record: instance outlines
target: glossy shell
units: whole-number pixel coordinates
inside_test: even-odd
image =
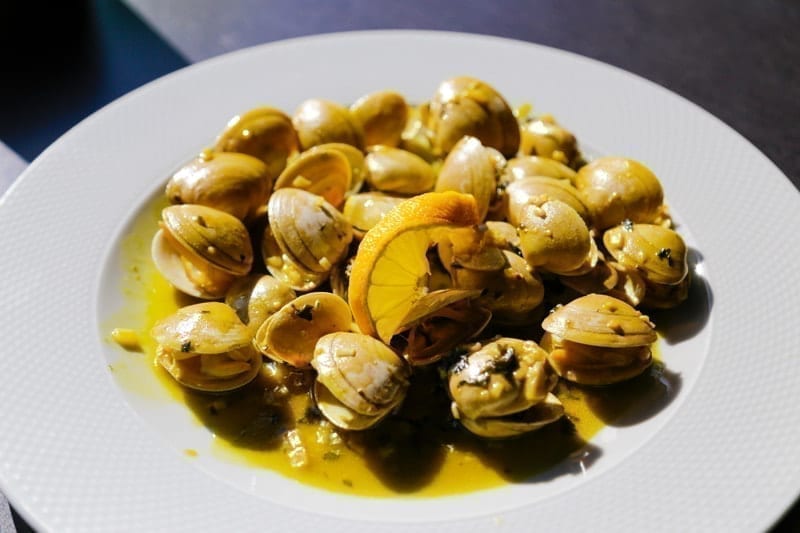
[[[334,294],[323,292],[312,292],[300,296],[283,306],[279,311],[268,318],[257,331],[253,343],[256,349],[271,359],[304,369],[309,366],[318,340],[325,334],[350,330],[352,321],[349,307],[346,302]]]
[[[364,143],[367,147],[375,145],[398,146],[409,115],[409,107],[404,97],[395,91],[378,91],[364,96],[360,98],[350,106],[351,115],[361,127],[364,133]]]
[[[296,297],[296,293],[290,286],[274,277],[260,274],[251,274],[245,277],[237,279],[228,290],[225,296],[225,303],[233,308],[239,317],[252,331],[256,331],[267,318],[280,310],[283,306]]]
[[[436,179],[436,175],[432,167],[425,160],[413,153],[402,149],[385,146],[374,146],[369,151],[365,159],[368,170],[367,183],[374,189],[382,192],[403,195],[412,195],[424,193],[433,189]]]
[[[607,385],[627,380],[639,375],[651,365],[652,359],[650,345],[619,347],[614,348],[593,346],[569,341],[547,332],[541,340],[541,345],[549,352],[548,361],[553,369],[563,378],[573,382],[585,385]]]
[[[455,77],[441,83],[430,102],[426,125],[431,133],[434,153],[447,154],[463,136],[468,135],[479,138],[484,146],[495,148],[506,157],[513,157],[517,152],[520,141],[520,133],[519,126],[513,112],[504,98],[492,87],[483,81],[469,77]]]
[[[315,146],[307,150],[308,153],[313,153],[317,151],[326,151],[332,149],[337,151],[344,155],[348,161],[350,168],[350,180],[349,193],[356,193],[360,191],[365,181],[368,171],[366,166],[364,153],[358,148],[352,145],[342,143],[335,142],[331,143],[327,143]]]
[[[521,249],[525,258],[532,267],[540,267],[557,274],[569,274],[576,271],[592,260],[593,251],[596,253],[588,227],[578,213],[567,204],[558,200],[549,200],[545,198],[534,198],[522,208],[518,230]]]
[[[261,244],[261,251],[264,264],[271,275],[294,290],[304,292],[312,290],[318,287],[328,279],[329,272],[314,272],[306,269],[281,249],[274,237],[272,230],[268,225],[263,232]]]
[[[224,211],[242,220],[252,219],[266,203],[272,187],[272,179],[269,175],[267,166],[260,160],[250,155],[238,153],[215,153],[206,151],[176,172],[167,183],[165,190],[168,200],[174,204],[200,204]]]
[[[253,260],[253,253],[248,232],[240,220],[229,214],[209,207],[197,205],[169,206],[162,211],[161,227],[152,240],[151,255],[158,270],[177,289],[185,293],[199,298],[214,299],[222,297],[235,278],[249,274]]]
[[[519,225],[523,208],[530,203],[540,203],[545,200],[559,200],[573,208],[586,223],[590,225],[590,213],[583,202],[577,189],[565,180],[542,176],[517,179],[512,182],[505,188],[506,218],[512,225]]]
[[[575,183],[592,215],[596,228],[602,230],[620,224],[626,219],[635,222],[650,223],[662,216],[663,192],[660,182],[650,169],[635,160],[619,157],[604,157],[595,160],[582,167],[578,172]]]
[[[259,107],[232,118],[225,129],[218,137],[214,149],[218,152],[235,152],[247,154],[257,158],[264,162],[267,166],[269,179],[273,180],[284,168],[288,159],[299,150],[299,141],[291,120],[286,114],[277,109],[269,107]]]
[[[532,341],[509,338],[499,338],[484,345],[476,345],[448,371],[448,391],[453,402],[451,408],[455,417],[470,431],[477,430],[480,435],[490,437],[504,437],[532,430],[561,416],[551,417],[536,421],[528,420],[529,424],[521,423],[523,419],[517,417],[515,426],[508,426],[501,420],[510,421],[512,416],[522,413],[545,401],[557,382],[557,377],[546,364],[547,352]],[[514,431],[508,432],[501,429],[515,427]]]
[[[302,150],[307,150],[313,146],[328,143],[339,142],[352,145],[360,149],[364,146],[363,132],[350,113],[349,109],[337,103],[321,99],[308,99],[300,104],[292,118],[292,122],[297,133]]]
[[[327,147],[319,147],[303,152],[287,166],[277,179],[274,186],[276,190],[286,188],[302,189],[325,198],[329,203],[337,208],[341,208],[346,193],[349,189],[351,184],[351,171],[350,164],[346,156],[338,149],[329,146]]]
[[[518,156],[508,160],[504,173],[503,180],[508,183],[524,178],[542,176],[568,180],[573,184],[577,175],[576,171],[560,162],[550,158],[538,156]]]
[[[439,192],[451,190],[458,192],[471,194],[476,200],[481,220],[485,218],[497,195],[498,177],[503,170],[505,163],[505,158],[495,149],[486,147],[475,137],[466,136],[457,142],[445,159],[436,181],[435,191]]]
[[[362,234],[370,229],[376,224],[392,209],[405,199],[401,197],[392,196],[377,192],[368,192],[351,195],[347,198],[343,210],[343,215],[353,227],[353,229]]]
[[[523,121],[521,125],[521,139],[519,153],[525,155],[534,155],[553,159],[568,166],[576,166],[581,162],[581,158],[576,139],[573,134],[558,124],[550,117],[541,117]]]
[[[410,370],[401,358],[379,340],[362,334],[343,332],[326,335],[317,342],[311,364],[318,373],[316,386],[314,390],[316,403],[321,412],[337,427],[350,430],[361,430],[373,426],[402,402],[409,384]]]
[[[603,235],[603,242],[607,250],[618,263],[625,267],[638,270],[649,282],[657,284],[675,285],[681,282],[688,275],[687,248],[681,236],[673,230],[659,225],[625,223],[609,229]]]
[[[646,316],[624,301],[603,294],[591,294],[576,299],[565,305],[557,307],[545,319],[541,325],[544,330],[565,340],[592,346],[616,348],[649,345],[655,341],[657,337],[654,324]]]
[[[352,226],[337,209],[321,197],[300,189],[288,188],[276,190],[272,195],[268,205],[268,217],[272,235],[283,253],[306,270],[322,274],[329,273],[333,265],[343,259],[353,237]]]
[[[194,389],[217,392],[229,390],[245,385],[257,375],[261,365],[261,355],[250,347],[251,332],[240,320],[232,308],[219,302],[208,302],[184,307],[173,314],[157,322],[151,330],[151,334],[158,344],[156,359],[179,383]]]

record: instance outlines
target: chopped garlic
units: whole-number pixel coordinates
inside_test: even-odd
[[[111,338],[124,349],[128,351],[143,351],[137,334],[134,330],[125,328],[114,328],[111,333]]]

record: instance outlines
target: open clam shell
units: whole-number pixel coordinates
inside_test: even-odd
[[[219,302],[207,302],[183,307],[173,314],[157,322],[151,330],[151,334],[158,344],[156,359],[179,383],[191,388],[206,391],[220,392],[240,387],[255,378],[261,366],[261,355],[250,346],[251,330],[240,321],[233,308]]]
[[[297,189],[302,189],[325,198],[329,203],[338,208],[343,204],[345,196],[351,185],[351,177],[352,173],[349,160],[341,150],[327,144],[327,147],[315,147],[302,153],[288,165],[275,181],[275,190],[291,187]]]
[[[312,292],[300,296],[286,304],[276,313],[269,317],[257,331],[252,343],[261,353],[274,360],[287,363],[298,368],[307,368],[312,359],[317,341],[323,336],[330,333],[350,330],[352,321],[349,307],[345,301],[332,293]]]
[[[154,236],[151,248],[151,255],[158,270],[174,287],[185,293],[199,298],[214,299],[222,297],[235,278],[246,275],[251,269],[253,261],[253,252],[248,231],[239,219],[227,213],[205,206],[188,204],[168,207],[162,211],[161,229]]]

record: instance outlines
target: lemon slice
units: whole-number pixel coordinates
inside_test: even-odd
[[[471,195],[447,191],[422,194],[404,201],[389,212],[382,220],[366,233],[360,245],[352,266],[348,297],[355,321],[362,332],[379,338],[388,344],[418,300],[429,292],[428,282],[430,270],[426,254],[427,250],[440,241],[459,234],[455,229],[476,226],[480,221],[476,202]]]

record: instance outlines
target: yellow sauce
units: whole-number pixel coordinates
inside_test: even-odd
[[[306,484],[336,492],[375,497],[405,496],[422,497],[465,493],[515,482],[522,482],[554,466],[584,446],[598,431],[627,413],[637,404],[668,393],[661,383],[662,365],[658,362],[642,376],[611,388],[584,388],[561,381],[555,392],[564,405],[566,417],[540,430],[514,439],[492,441],[472,436],[451,420],[448,400],[434,366],[416,370],[412,386],[400,412],[381,423],[377,428],[365,432],[339,433],[341,439],[332,441],[330,426],[322,425],[306,390],[313,376],[308,372],[294,372],[288,381],[290,392],[286,400],[275,402],[270,392],[281,384],[266,371],[254,382],[240,390],[224,395],[199,393],[179,386],[154,360],[155,345],[148,333],[154,322],[193,301],[174,290],[153,267],[149,257],[150,240],[155,231],[162,201],[157,201],[140,214],[122,245],[122,258],[127,270],[122,289],[126,304],[110,326],[134,329],[143,353],[125,353],[112,369],[117,382],[129,392],[184,403],[199,423],[204,425],[214,434],[213,453],[221,459],[275,471]],[[306,451],[303,466],[291,466],[287,432],[293,430]],[[186,448],[184,455],[194,458],[199,452]]]

